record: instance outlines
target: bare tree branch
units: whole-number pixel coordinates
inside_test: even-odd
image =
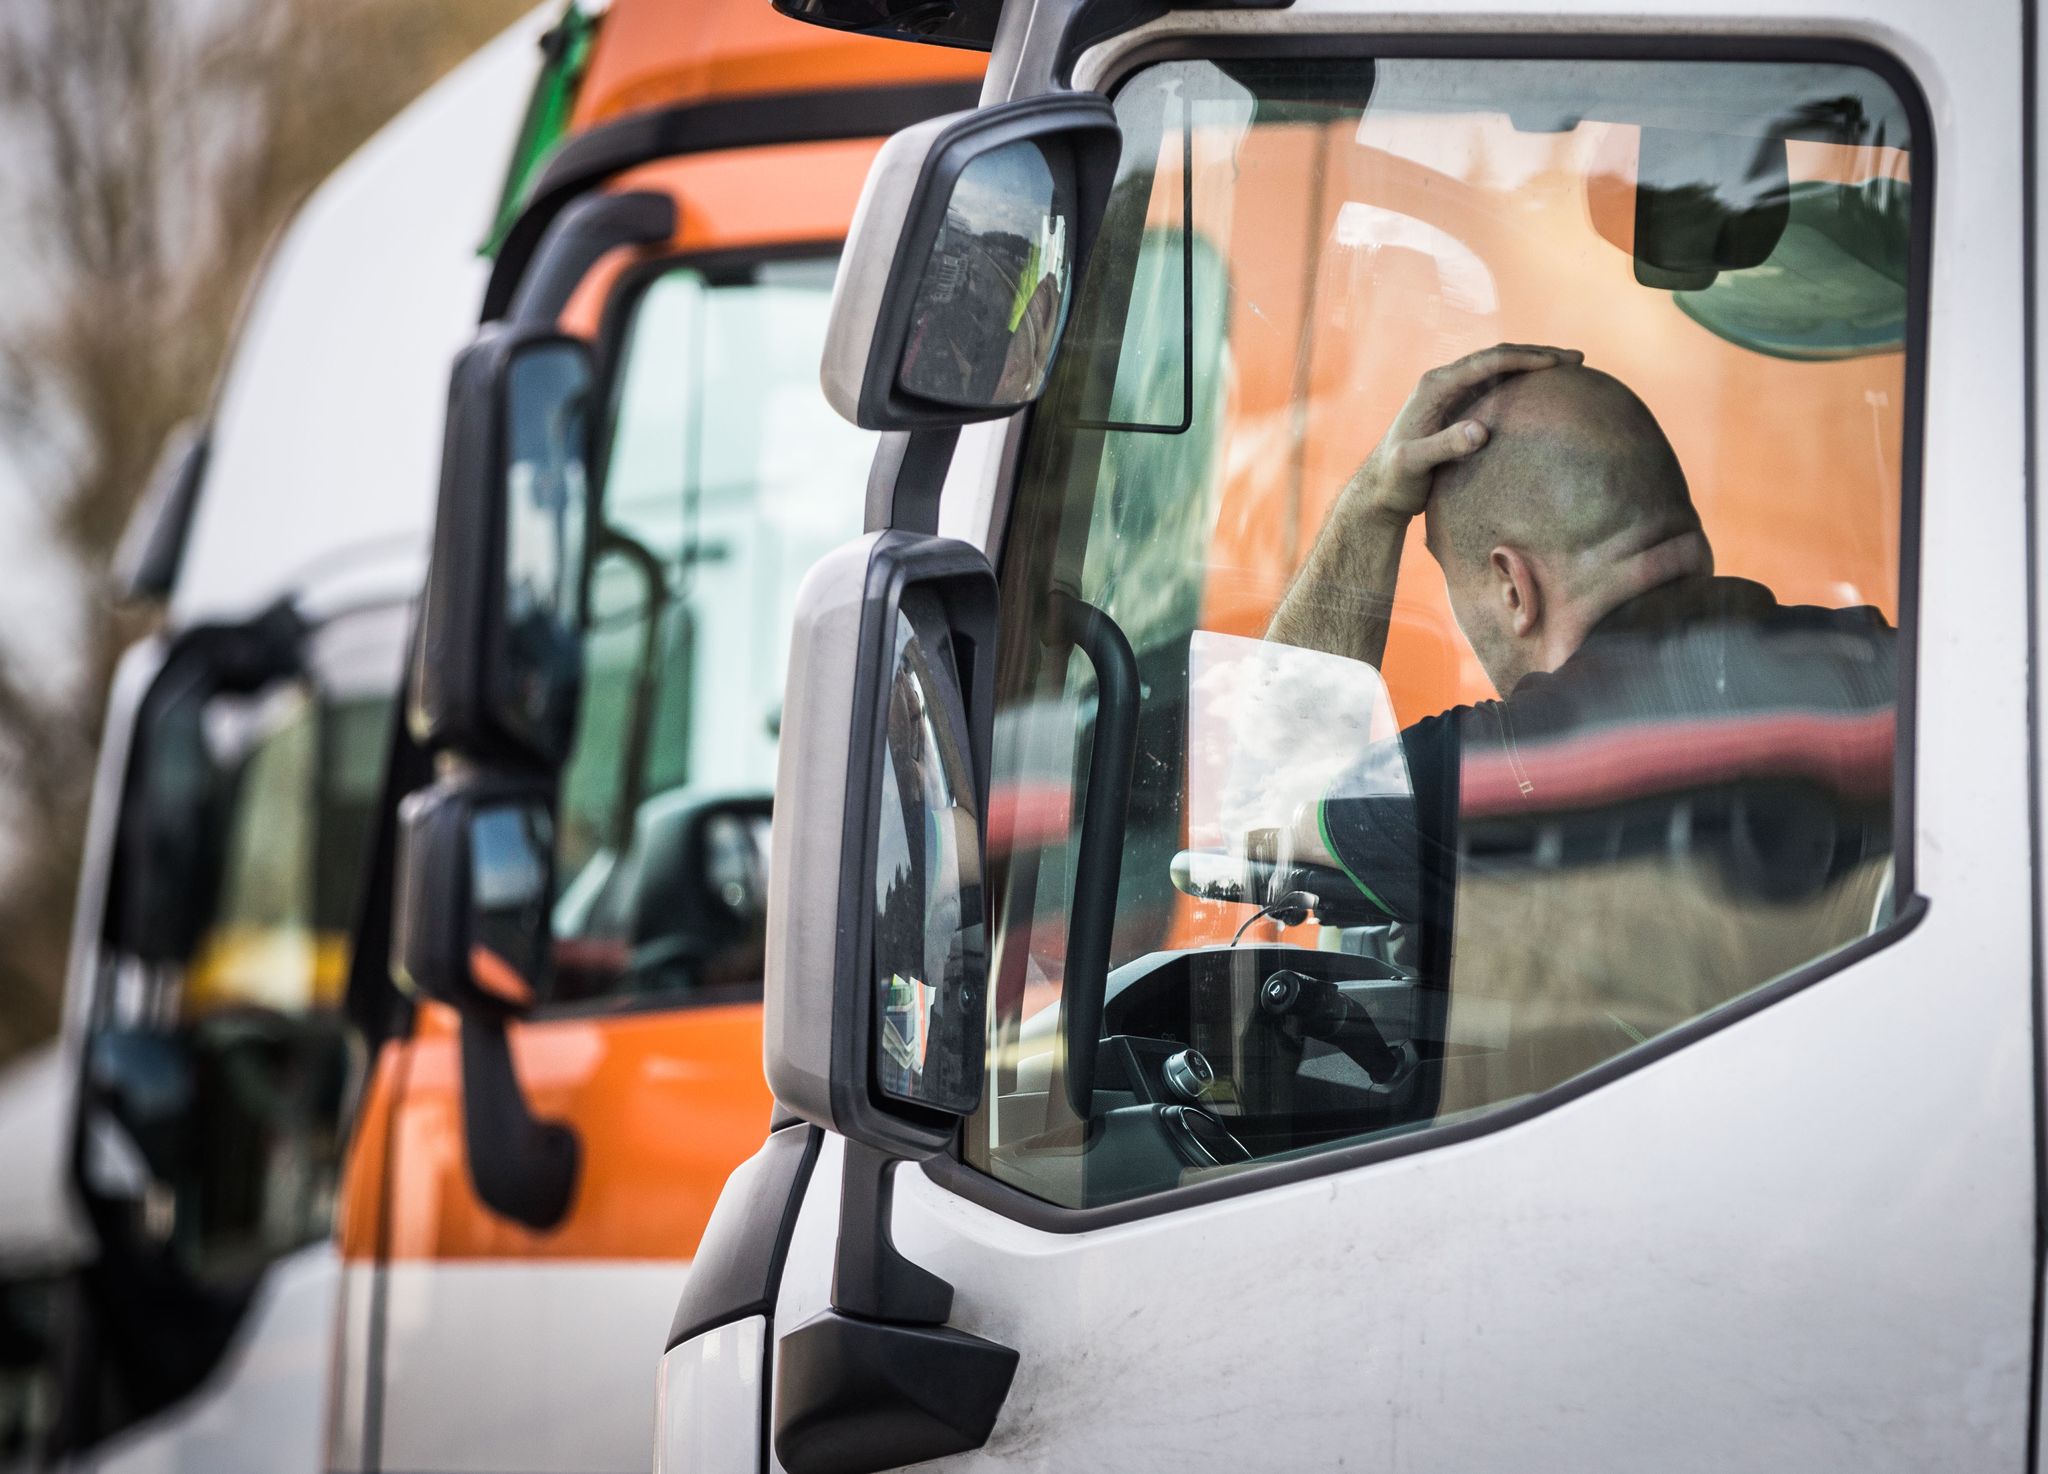
[[[29,246],[50,287],[0,340],[0,436],[28,483],[51,552],[75,573],[79,648],[34,664],[76,672],[70,680],[31,680],[31,653],[19,639],[0,647],[0,808],[19,818],[14,862],[0,878],[0,1060],[49,1030],[61,995],[71,904],[107,684],[122,650],[147,630],[147,619],[115,605],[107,565],[169,432],[205,410],[241,302],[267,242],[303,196],[404,103],[526,8],[524,0],[222,0],[202,13],[175,0],[11,0],[0,8],[0,113],[27,196],[13,214],[34,234]]]

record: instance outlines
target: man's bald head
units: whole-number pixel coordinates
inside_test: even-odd
[[[1426,516],[1427,545],[1450,577],[1476,572],[1499,545],[1515,546],[1544,561],[1570,586],[1604,583],[1607,570],[1658,544],[1701,529],[1677,455],[1647,407],[1617,378],[1580,365],[1562,365],[1502,379],[1475,399],[1461,417],[1478,420],[1490,432],[1483,448],[1437,470]]]

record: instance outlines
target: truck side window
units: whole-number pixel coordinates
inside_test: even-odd
[[[828,255],[670,266],[648,282],[629,308],[604,481],[604,526],[593,569],[583,711],[574,754],[564,777],[557,870],[555,1002],[650,1000],[721,1002],[760,996],[768,830],[790,613],[799,580],[818,555],[860,532],[861,493],[874,439],[833,415],[816,384],[835,263]]]
[[[994,933],[988,1094],[963,1139],[969,1164],[1055,1204],[1085,1207],[1535,1101],[1888,927],[1911,888],[1895,822],[1902,536],[1914,199],[1907,108],[1878,74],[1847,63],[1298,59],[1164,62],[1136,72],[1116,95],[1125,151],[1061,363],[1032,424],[1006,542],[990,841]],[[1138,661],[1138,735],[1116,895],[1075,896],[1071,885],[1099,699],[1092,665],[1058,634],[1058,601],[1077,595],[1119,623]],[[1116,918],[1102,1029],[1088,1091],[1065,1086],[1060,1017],[1070,914],[1106,904]]]

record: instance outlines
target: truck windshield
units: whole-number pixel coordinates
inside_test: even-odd
[[[968,1161],[1051,1201],[1081,1206],[1163,1190],[1202,1174],[1489,1111],[1541,1093],[1883,927],[1893,912],[1894,709],[1914,201],[1907,114],[1886,82],[1860,67],[1819,63],[1385,60],[1175,61],[1140,70],[1117,93],[1125,152],[1060,365],[1032,425],[1001,561],[1003,626],[990,835],[995,924],[989,1097],[965,1136]],[[1098,675],[1060,631],[1059,601],[1078,596],[1117,621],[1138,664],[1135,752],[1093,754]],[[1074,895],[1074,844],[1101,757],[1133,765],[1115,895]],[[1106,985],[1103,1035],[1083,1089],[1063,1085],[1062,990]],[[1106,905],[1115,916],[1107,983],[1068,970],[1069,916]],[[1481,356],[1498,344],[1553,345],[1566,353]],[[1169,1062],[1194,1050],[1214,1079]]]
[[[607,535],[594,571],[581,726],[564,782],[557,873],[558,1000],[602,1000],[661,994],[715,998],[760,988],[767,808],[772,789],[790,616],[799,580],[821,553],[857,534],[872,437],[834,416],[816,385],[836,259],[815,253],[794,258],[669,267],[644,287],[632,304],[602,492]],[[682,843],[711,804],[722,810],[704,844]]]

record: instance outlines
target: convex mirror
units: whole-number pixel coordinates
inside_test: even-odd
[[[900,430],[997,418],[1036,400],[1047,381],[1116,166],[1120,137],[1111,106],[1097,95],[1034,98],[929,121],[892,136],[872,166],[841,263],[825,350],[823,378],[827,397],[842,415],[865,428]]]
[[[955,540],[891,531],[864,537],[825,557],[807,578],[797,597],[778,776],[778,855],[768,883],[766,1034],[767,1079],[778,1100],[817,1124],[894,1155],[926,1158],[950,1142],[958,1119],[977,1107],[983,1084],[987,956],[987,899],[983,883],[996,603],[995,577],[981,551]]]
[[[394,929],[393,973],[404,985],[463,1014],[499,1020],[524,1014],[545,993],[551,961],[549,910],[553,900],[554,828],[549,793],[540,785],[470,773],[448,776],[401,804],[398,846],[399,902]]]
[[[419,742],[473,758],[541,766],[558,765],[570,747],[580,683],[584,593],[591,510],[590,472],[595,374],[588,345],[559,333],[488,324],[458,359],[453,372],[435,538],[410,715]]]

